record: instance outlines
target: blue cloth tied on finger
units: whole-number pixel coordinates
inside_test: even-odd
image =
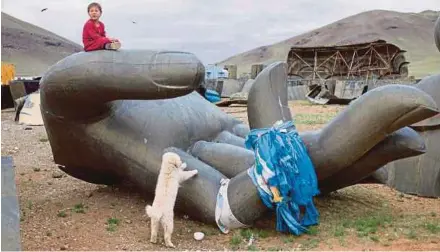
[[[319,214],[313,202],[313,197],[319,194],[318,184],[314,166],[309,156],[305,145],[298,133],[292,121],[276,123],[273,127],[269,128],[255,129],[250,132],[245,141],[246,148],[255,152],[255,165],[248,170],[248,173],[258,190],[261,199],[268,208],[276,211],[277,224],[276,225],[276,230],[282,232],[288,232],[297,235],[307,232],[307,227],[318,224],[319,220]],[[306,211],[302,214],[300,210],[301,206]]]

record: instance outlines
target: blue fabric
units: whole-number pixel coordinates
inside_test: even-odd
[[[205,98],[212,103],[218,102],[222,100],[221,99],[219,93],[214,90],[207,89],[205,93]]]
[[[319,214],[313,202],[313,197],[319,194],[317,179],[314,167],[306,148],[297,131],[292,121],[289,121],[269,128],[257,129],[252,130],[247,137],[245,142],[246,148],[254,151],[256,160],[255,165],[247,171],[257,188],[261,199],[268,208],[276,211],[277,221],[276,229],[281,232],[288,232],[297,235],[307,232],[307,226],[319,224]],[[274,202],[274,196],[270,188],[276,186],[282,199],[280,202]],[[301,217],[300,206],[306,209]]]

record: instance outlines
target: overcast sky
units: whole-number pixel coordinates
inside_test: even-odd
[[[235,54],[247,51],[260,46],[272,44],[360,12],[375,9],[382,9],[406,12],[418,12],[429,9],[434,10],[440,10],[440,0],[316,0],[225,0],[221,1],[205,0],[99,0],[103,8],[103,15],[101,19],[105,24],[108,36],[119,38],[126,49],[169,49],[189,51],[197,55],[205,64],[217,62]],[[82,45],[81,39],[84,22],[88,19],[86,6],[93,1],[85,0],[2,0],[2,11],[22,20],[29,22],[58,34]],[[39,12],[43,8],[49,8],[44,12]]]

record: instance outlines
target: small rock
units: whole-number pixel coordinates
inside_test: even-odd
[[[203,234],[205,233],[199,232],[195,232],[194,235],[194,239],[199,241],[203,239],[205,235]]]
[[[124,221],[128,224],[131,224],[133,222],[130,220],[126,220]]]
[[[62,248],[59,249],[63,250],[67,250],[69,246],[67,244],[60,247]]]
[[[190,217],[188,215],[184,215],[183,217],[184,219],[188,219]]]
[[[91,197],[93,196],[93,193],[89,191],[90,192],[86,192],[86,197],[90,198]]]
[[[63,177],[63,173],[60,171],[54,171],[52,174],[52,178],[62,178]]]
[[[124,250],[124,251],[128,249],[125,247],[123,247],[122,250]]]
[[[48,185],[52,185],[53,183],[50,181],[47,182]]]
[[[35,172],[39,172],[41,169],[38,167],[34,167],[33,170]]]
[[[24,130],[32,130],[32,127],[25,127]]]
[[[20,149],[18,147],[14,147],[14,150],[17,151]]]

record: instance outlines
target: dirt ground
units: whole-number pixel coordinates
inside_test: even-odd
[[[14,123],[14,110],[3,110],[2,114],[1,149],[3,155],[12,155],[14,160],[21,215],[21,238],[23,250],[166,250],[162,239],[160,244],[154,245],[149,243],[149,222],[144,213],[144,205],[151,202],[132,189],[128,188],[119,188],[90,184],[63,174],[54,163],[44,127],[27,127]],[[310,229],[310,233],[298,237],[275,232],[275,216],[271,214],[259,221],[250,229],[235,230],[228,234],[223,234],[214,226],[208,226],[192,220],[181,214],[177,214],[173,241],[178,250],[380,250],[440,250],[440,199],[424,198],[403,194],[382,185],[356,185],[336,192],[328,196],[316,198],[316,204],[321,216],[319,225]],[[320,128],[344,107],[340,106],[311,105],[306,102],[295,102],[290,104],[295,115],[297,127],[301,131]],[[246,107],[237,107],[222,108],[237,117],[246,121]],[[206,237],[201,241],[193,240],[193,232],[202,231]]]

